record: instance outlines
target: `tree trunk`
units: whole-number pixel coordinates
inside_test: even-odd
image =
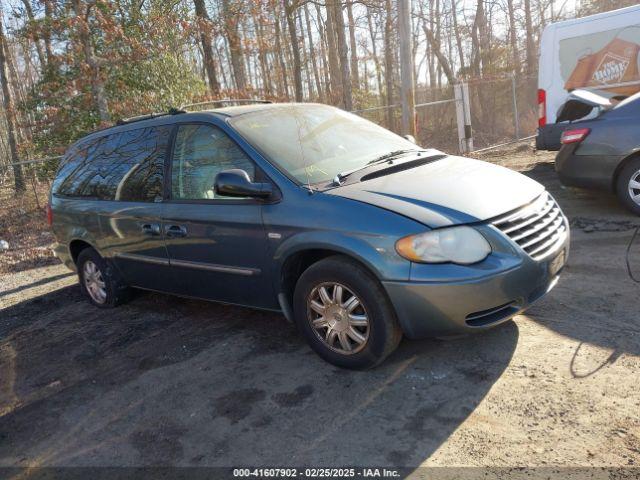
[[[351,81],[348,54],[348,48],[346,40],[344,19],[340,0],[332,0],[331,5],[334,14],[335,24],[335,30],[337,33],[337,38],[340,62],[341,79],[342,87],[342,102],[345,110],[349,111],[353,110]]]
[[[387,128],[394,130],[394,120],[393,109],[389,107],[393,104],[393,62],[394,56],[392,38],[393,31],[392,20],[392,11],[391,0],[385,0],[385,8],[386,12],[385,25],[385,36],[384,40],[385,50],[385,71],[386,93],[386,102],[388,107],[386,111]]]
[[[452,17],[453,25],[457,48],[459,56],[460,66],[460,70],[464,71],[465,67],[464,52],[462,44],[462,40],[457,20],[457,10],[455,0],[451,0],[452,12]]]
[[[509,23],[509,35],[510,45],[512,53],[512,63],[513,70],[517,75],[520,71],[520,66],[519,55],[517,45],[517,36],[515,20],[515,14],[514,9],[513,0],[507,0]]]
[[[528,73],[532,73],[535,69],[534,67],[535,63],[535,49],[534,45],[533,32],[530,0],[524,0],[525,17],[526,33],[526,58],[527,64],[526,69]]]
[[[289,92],[286,68],[281,41],[280,21],[277,12],[276,2],[272,3],[274,13],[275,25],[275,44],[276,54],[280,69],[280,95],[289,100]]]
[[[224,65],[225,64],[223,55],[220,51],[217,45],[214,42],[213,49],[216,55],[218,60],[218,64],[220,65],[220,73],[222,81],[222,86],[227,88],[231,88],[231,82],[227,80],[227,76],[225,72]]]
[[[355,24],[352,7],[353,1],[349,0],[346,4],[349,25],[350,49],[350,59],[352,82],[353,88],[358,89],[360,83],[358,67],[357,45],[355,35]]]
[[[341,67],[338,55],[337,36],[336,20],[333,5],[334,0],[328,0],[326,10],[327,10],[326,33],[327,38],[330,76],[332,95],[332,103],[343,101],[343,89]]]
[[[376,70],[376,76],[378,91],[381,100],[381,104],[385,102],[382,101],[384,88],[382,80],[382,75],[379,57],[378,56],[376,44],[376,36],[373,27],[373,22],[370,7],[367,7],[367,19],[372,45],[372,52],[374,63]]]
[[[305,21],[306,25],[308,39],[309,49],[312,65],[315,83],[319,98],[321,102],[325,102],[318,66],[312,35],[310,16],[307,2],[304,6]]]
[[[257,40],[257,44],[260,67],[262,74],[263,87],[265,95],[271,95],[271,78],[268,61],[266,43],[264,37],[264,31],[263,12],[261,7],[258,15],[254,15],[254,22],[256,30]]]
[[[244,92],[247,87],[246,74],[242,44],[239,31],[239,26],[240,22],[238,12],[234,5],[229,4],[231,0],[222,0],[222,5],[224,21],[224,28],[229,46],[232,68],[237,90]]]
[[[472,50],[471,61],[472,73],[477,77],[481,77],[481,43],[479,39],[479,33],[480,25],[484,20],[484,6],[483,4],[484,0],[477,0],[477,6],[476,13],[471,31],[472,43]]]
[[[306,76],[308,92],[308,98],[310,99],[314,98],[314,87],[311,69],[310,64],[310,55],[307,49],[305,38],[305,28],[303,22],[302,16],[302,12],[300,10],[297,14],[298,26],[300,34],[300,38],[303,55],[302,63],[303,63]]]
[[[91,86],[94,103],[100,119],[102,123],[108,122],[110,118],[104,85],[100,72],[102,61],[96,57],[90,36],[89,23],[89,18],[92,4],[83,5],[82,0],[73,0],[73,8],[76,15],[80,19],[78,25],[78,38],[84,53],[85,61],[89,67],[91,74]]]
[[[52,0],[44,0],[45,10],[45,24],[43,32],[43,38],[45,45],[46,58],[47,64],[47,68],[51,68],[55,66],[55,58],[52,47],[51,36],[51,25],[53,21],[53,17],[54,13],[53,7]]]
[[[410,0],[398,0],[398,33],[400,50],[401,82],[401,97],[402,111],[401,134],[416,136],[415,113],[415,99],[413,71],[413,51],[411,43],[412,39],[411,3]]]
[[[16,138],[15,119],[15,112],[11,95],[7,73],[7,63],[5,53],[9,51],[4,33],[3,20],[0,15],[0,81],[3,97],[3,104],[6,115],[8,145],[9,143],[10,160],[13,165],[14,183],[14,191],[17,196],[25,191],[25,185],[21,165],[17,164],[19,161]]]
[[[32,31],[35,46],[41,69],[44,70],[46,66],[46,60],[44,52],[41,45],[39,36]],[[37,22],[35,19],[32,7],[31,8],[30,0],[21,0],[24,5],[29,25],[29,29],[33,31],[35,27]]]
[[[455,83],[455,76],[447,58],[442,52],[441,49],[440,41],[428,27],[426,22],[422,22],[423,30],[430,46],[432,52],[438,60],[440,66],[446,77],[449,84],[452,85]]]
[[[290,38],[293,60],[295,102],[302,102],[303,98],[302,76],[302,72],[300,54],[300,50],[298,41],[295,17],[296,13],[296,8],[295,4],[291,4],[289,0],[283,0],[284,9]]]
[[[211,94],[215,96],[219,94],[220,88],[216,70],[215,62],[213,56],[211,32],[212,27],[210,19],[206,10],[204,0],[194,0],[196,15],[198,19],[198,25],[203,54],[203,60],[209,83],[209,89]]]
[[[325,101],[330,100],[332,95],[331,90],[332,86],[330,76],[330,69],[327,62],[327,49],[326,45],[327,41],[327,33],[323,26],[324,20],[319,6],[316,2],[315,6],[317,18],[318,28],[320,39],[320,51],[323,77],[325,88]]]

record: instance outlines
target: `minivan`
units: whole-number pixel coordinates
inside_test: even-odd
[[[445,336],[480,331],[498,325],[526,309],[554,286],[569,252],[569,225],[558,205],[542,185],[518,173],[496,165],[420,147],[410,141],[357,116],[327,105],[254,103],[190,112],[182,110],[132,119],[84,137],[69,148],[52,185],[49,216],[57,242],[55,253],[68,267],[78,272],[80,285],[90,302],[101,308],[113,307],[129,299],[131,287],[276,311],[295,323],[312,348],[324,359],[343,368],[368,368],[384,360],[405,337]]]

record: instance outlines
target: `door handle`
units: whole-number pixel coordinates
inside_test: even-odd
[[[142,232],[146,235],[150,235],[155,236],[160,235],[160,225],[158,224],[143,224],[141,227]]]
[[[169,237],[173,238],[186,237],[187,235],[187,231],[186,227],[178,225],[171,225],[166,227],[165,232],[166,236]]]

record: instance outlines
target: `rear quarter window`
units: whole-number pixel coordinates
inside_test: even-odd
[[[158,126],[131,130],[103,136],[79,143],[71,148],[65,156],[52,188],[53,193],[58,195],[106,200],[153,202],[162,199],[164,175],[164,164],[172,126]]]

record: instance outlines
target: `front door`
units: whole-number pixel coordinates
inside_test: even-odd
[[[255,178],[256,166],[240,147],[218,127],[208,124],[180,124],[176,133],[170,170],[171,180],[170,197],[164,206],[163,231],[170,260],[175,291],[185,295],[238,304],[269,308],[278,308],[266,267],[266,237],[261,218],[261,203],[254,199],[217,196],[214,191],[215,176],[221,171],[233,168],[245,170],[251,179]]]

